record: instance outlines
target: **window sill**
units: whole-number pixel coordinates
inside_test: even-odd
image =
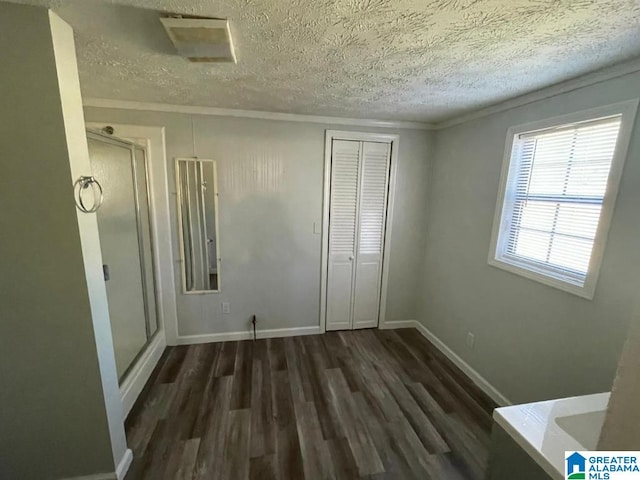
[[[490,258],[487,263],[492,266],[523,277],[572,294],[588,300],[593,300],[595,289],[595,285],[587,279],[583,287],[543,274],[504,260],[494,258]]]

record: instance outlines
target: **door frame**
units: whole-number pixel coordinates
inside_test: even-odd
[[[329,224],[331,181],[331,164],[332,140],[367,141],[391,144],[391,151],[387,207],[382,265],[382,279],[381,284],[378,328],[385,323],[389,270],[390,251],[394,211],[399,144],[399,135],[395,134],[333,130],[326,130],[325,135],[324,174],[322,224],[321,277],[320,308],[320,333],[326,333],[326,311],[329,244]]]
[[[136,401],[167,345],[176,345],[177,331],[176,291],[174,273],[174,242],[172,238],[172,227],[169,215],[170,195],[166,154],[165,127],[136,125],[105,121],[87,121],[85,127],[100,130],[109,125],[114,128],[114,135],[148,147],[147,169],[151,223],[154,248],[154,257],[153,261],[157,292],[158,331],[120,386],[125,419]]]

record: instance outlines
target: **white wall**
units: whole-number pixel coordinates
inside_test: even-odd
[[[72,31],[68,25],[45,9],[0,3],[0,62],[4,68],[0,80],[0,159],[2,170],[0,177],[0,252],[3,272],[0,276],[0,379],[0,478],[28,480],[54,479],[101,473],[113,473],[126,450],[121,404],[115,369],[95,216],[78,213],[74,203],[72,180],[89,171],[88,157]]]
[[[319,325],[321,235],[313,233],[313,222],[321,222],[324,150],[324,133],[326,129],[350,130],[343,126],[222,117],[93,108],[85,108],[88,121],[165,126],[170,189],[174,191],[174,158],[195,156],[216,159],[219,177],[220,246],[222,291],[218,294],[184,295],[180,290],[180,272],[177,267],[175,277],[178,293],[178,335],[185,336],[229,332],[248,331],[251,314],[258,315],[258,329],[310,327]],[[400,130],[400,150],[387,310],[387,320],[415,319],[418,312],[417,288],[421,271],[414,254],[424,248],[424,223],[414,221],[423,215],[426,202],[426,181],[432,134],[424,131]],[[175,199],[173,194],[171,208],[174,260],[178,259]],[[222,301],[231,303],[231,314],[223,315],[221,309]]]
[[[429,196],[430,204],[426,252],[423,273],[421,322],[514,403],[519,403],[541,399],[608,391],[611,387],[617,363],[640,289],[640,272],[637,261],[640,244],[640,121],[635,125],[595,297],[590,301],[487,265],[489,245],[507,129],[511,126],[638,97],[640,93],[640,73],[635,73],[438,131]],[[475,333],[475,349],[469,349],[464,343],[468,331]]]

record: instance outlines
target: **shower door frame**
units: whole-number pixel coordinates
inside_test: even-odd
[[[136,217],[137,235],[143,298],[143,307],[145,315],[145,323],[146,341],[139,351],[118,379],[120,387],[124,383],[131,371],[161,331],[160,306],[157,284],[158,277],[155,259],[155,240],[154,236],[155,228],[152,212],[151,195],[148,159],[148,148],[139,144],[122,139],[88,127],[86,131],[87,138],[129,149],[131,154],[130,161],[134,193],[134,208]],[[156,315],[156,331],[150,335],[150,316],[148,302],[146,271],[146,261],[143,254],[144,248],[141,231],[143,227],[140,215],[140,202],[137,183],[138,175],[135,168],[135,151],[137,147],[144,152],[144,161],[145,183],[147,198],[147,206],[149,214],[149,231],[151,270],[153,279],[153,291]]]

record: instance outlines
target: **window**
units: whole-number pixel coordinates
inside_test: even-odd
[[[633,121],[638,101],[633,101],[510,129],[508,137],[489,260],[490,264],[588,298],[593,298],[597,276]]]

